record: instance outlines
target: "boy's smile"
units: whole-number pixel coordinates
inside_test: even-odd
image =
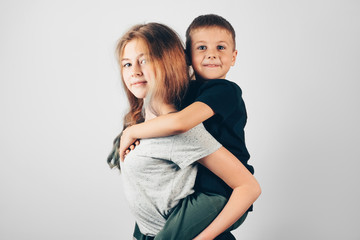
[[[231,66],[233,66],[235,63],[237,52],[234,48],[234,45],[231,34],[226,30],[218,27],[203,27],[193,30],[191,33],[191,51],[192,65],[196,74],[200,76],[205,79],[224,79]]]

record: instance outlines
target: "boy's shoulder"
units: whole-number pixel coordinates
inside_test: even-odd
[[[226,116],[234,112],[245,112],[245,108],[244,103],[242,97],[242,92],[239,86],[235,83],[231,81],[223,79],[199,80],[194,81],[190,86],[186,100],[183,102],[185,107],[196,101],[204,103],[210,107],[214,112],[220,115]]]
[[[234,82],[224,79],[214,79],[208,80],[198,79],[191,81],[187,92],[181,104],[180,109],[182,109],[188,106],[195,101],[199,101],[204,103],[210,106],[214,110],[215,106],[219,105],[222,109],[224,105],[229,104],[234,107],[238,105],[237,103],[242,102],[242,92],[240,87]]]

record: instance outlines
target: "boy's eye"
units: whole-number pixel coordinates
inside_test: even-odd
[[[147,60],[146,62],[146,59],[142,59],[141,61],[140,59],[140,63],[141,65],[146,64]]]
[[[218,48],[216,49],[220,50],[224,50],[226,48],[224,46],[220,45],[216,47]]]
[[[206,50],[207,47],[202,45],[202,46],[197,47],[198,50]]]

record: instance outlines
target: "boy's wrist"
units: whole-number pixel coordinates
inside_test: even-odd
[[[131,126],[125,129],[126,133],[125,133],[127,138],[133,138],[133,133],[132,129],[134,125],[132,126]]]
[[[136,133],[137,133],[136,129],[137,131],[137,126],[138,124],[135,125],[131,126],[129,130],[129,134],[128,132],[129,136],[128,134],[129,137],[138,139],[139,138]]]

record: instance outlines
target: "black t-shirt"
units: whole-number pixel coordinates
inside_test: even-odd
[[[214,79],[212,80],[201,80],[191,81],[188,90],[181,107],[184,108],[194,102],[199,101],[205,103],[214,111],[215,115],[210,118],[203,123],[208,132],[227,149],[238,158],[249,171],[253,174],[255,169],[247,163],[250,157],[245,144],[244,133],[244,129],[247,119],[247,114],[240,87],[236,83],[223,79]],[[228,198],[231,194],[232,190],[229,186],[218,177],[206,168],[200,165],[195,185],[196,190],[216,193],[224,196]]]

